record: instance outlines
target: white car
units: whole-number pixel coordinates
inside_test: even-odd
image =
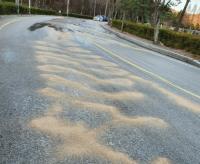
[[[98,15],[93,18],[94,21],[98,21],[102,22],[103,21],[103,17],[100,15]]]

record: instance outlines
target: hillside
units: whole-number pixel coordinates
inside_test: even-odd
[[[196,15],[188,14],[184,17],[183,21],[185,25],[186,24],[194,24],[195,25],[200,24],[200,14],[194,14]]]

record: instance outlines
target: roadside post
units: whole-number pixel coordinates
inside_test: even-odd
[[[29,0],[29,16],[31,13],[31,0]]]
[[[19,11],[20,13],[19,8],[19,0],[15,0],[15,3],[17,7],[17,13],[19,16]]]

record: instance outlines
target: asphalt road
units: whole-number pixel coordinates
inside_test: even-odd
[[[120,39],[104,30],[99,22],[71,18],[36,16],[30,17],[8,17],[0,18],[0,164],[32,164],[97,163],[101,164],[105,163],[124,164],[132,163],[151,164],[170,163],[181,164],[200,164],[200,69],[187,64],[137,46]]]

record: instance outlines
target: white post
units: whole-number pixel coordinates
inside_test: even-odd
[[[29,0],[29,14],[31,14],[31,0]]]
[[[104,14],[106,17],[107,13],[107,12],[109,0],[107,0],[106,3],[105,12]]]
[[[70,0],[67,0],[67,17],[69,14],[69,6]]]
[[[17,7],[17,14],[19,14],[19,0],[15,0],[15,3]]]
[[[97,0],[94,0],[94,18],[96,15],[96,6]]]

